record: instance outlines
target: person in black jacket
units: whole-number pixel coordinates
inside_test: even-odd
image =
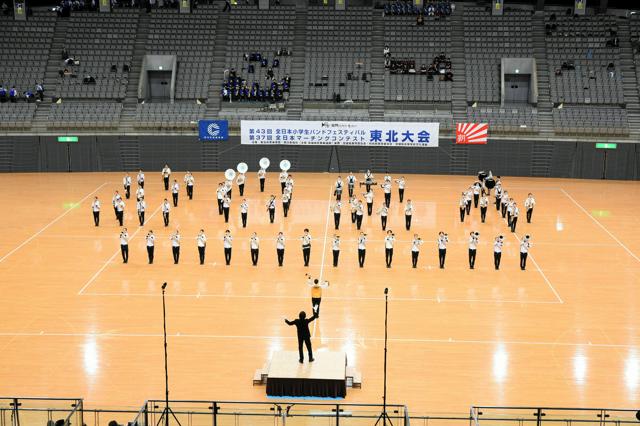
[[[305,344],[308,352],[309,358],[309,363],[314,361],[312,350],[311,341],[311,337],[309,329],[309,323],[315,320],[318,317],[315,313],[311,318],[307,319],[304,311],[299,312],[299,318],[292,321],[285,319],[285,323],[290,326],[295,325],[297,329],[298,344],[299,356],[299,362],[302,363],[304,362],[303,351],[303,343]]]

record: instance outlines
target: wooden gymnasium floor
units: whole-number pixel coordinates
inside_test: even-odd
[[[0,231],[0,393],[6,395],[84,397],[90,406],[134,406],[163,394],[162,334],[160,284],[167,280],[172,399],[265,400],[265,387],[252,387],[252,374],[276,350],[295,350],[294,331],[282,322],[302,309],[310,310],[309,290],[305,285],[305,271],[332,281],[322,303],[322,317],[313,327],[315,351],[344,350],[363,375],[362,390],[349,390],[347,402],[381,402],[382,387],[384,287],[390,287],[389,402],[408,404],[412,413],[467,412],[470,404],[637,407],[640,400],[640,238],[637,227],[640,198],[639,183],[556,179],[504,178],[504,186],[521,204],[529,190],[538,198],[533,223],[526,225],[523,212],[516,235],[507,232],[506,224],[490,208],[487,223],[480,225],[478,209],[464,225],[459,222],[457,204],[460,193],[475,177],[407,176],[407,197],[415,200],[414,229],[407,233],[395,188],[389,222],[399,239],[392,270],[383,267],[383,237],[378,216],[363,219],[370,240],[365,269],[356,268],[356,231],[345,208],[340,233],[343,243],[339,269],[330,266],[330,241],[333,231],[328,208],[334,174],[295,174],[295,191],[289,219],[283,220],[279,204],[276,224],[269,224],[264,206],[268,193],[278,191],[277,175],[269,174],[267,193],[259,194],[254,172],[249,174],[246,195],[250,199],[249,228],[239,229],[238,193],[234,188],[231,227],[235,240],[232,267],[224,267],[221,237],[225,226],[215,207],[215,187],[222,173],[196,173],[195,201],[188,201],[182,192],[179,208],[173,210],[171,228],[163,228],[159,205],[164,196],[158,171],[147,171],[148,226],[138,228],[132,200],[128,202],[126,222],[132,236],[129,265],[121,264],[116,223],[109,203],[114,190],[120,189],[121,173],[61,174],[4,174],[1,179],[4,196]],[[518,269],[518,237],[530,232],[534,246],[526,273]],[[479,230],[481,237],[476,270],[468,270],[466,241],[469,230]],[[435,240],[438,230],[448,231],[450,239],[446,270],[438,270]],[[314,238],[310,268],[303,268],[298,236],[309,226]],[[499,233],[507,235],[502,271],[492,270],[492,239]],[[426,239],[417,271],[410,268],[409,240],[414,231]],[[209,233],[207,265],[199,267],[194,237],[201,226]],[[179,226],[183,236],[181,264],[172,265],[168,234]],[[276,268],[274,239],[279,229],[289,238],[284,268]],[[254,229],[262,239],[259,267],[251,267],[247,239]],[[158,235],[155,265],[147,265],[143,238],[148,228]],[[95,193],[103,200],[102,226],[94,228],[89,207]]]

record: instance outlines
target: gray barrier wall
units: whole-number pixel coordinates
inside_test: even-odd
[[[282,158],[290,159],[293,171],[336,172],[360,171],[370,167],[374,171],[388,171],[392,173],[463,174],[473,175],[479,170],[492,170],[495,174],[517,176],[541,176],[598,179],[640,179],[640,144],[618,144],[616,150],[597,150],[594,143],[510,141],[493,141],[483,146],[454,147],[452,139],[441,139],[439,148],[415,148],[295,146],[253,146],[241,145],[237,136],[226,142],[199,142],[197,137],[152,136],[126,137],[127,149],[119,136],[81,136],[78,143],[65,144],[57,142],[55,137],[20,136],[0,138],[0,171],[13,172],[121,171],[126,163],[130,169],[160,170],[165,161],[175,170],[223,170],[243,161],[249,164],[251,170],[256,170],[258,161],[263,155],[270,158],[274,169]]]

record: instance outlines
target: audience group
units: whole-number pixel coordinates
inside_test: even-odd
[[[391,51],[387,45],[384,49],[385,63],[385,68],[392,74],[418,74],[427,75],[431,79],[438,75],[442,81],[452,81],[453,77],[451,60],[442,52],[437,56],[433,60],[430,65],[423,64],[418,68],[413,58],[407,59],[399,59],[391,56]]]
[[[455,11],[455,5],[453,1],[432,1],[426,2],[422,7],[414,5],[412,1],[408,0],[394,0],[384,4],[384,15],[404,15],[435,16],[439,17],[444,16],[449,16]]]
[[[4,103],[8,102],[15,103],[21,100],[29,103],[38,101],[42,101],[44,98],[44,88],[41,83],[37,83],[33,89],[28,89],[23,92],[21,97],[15,86],[12,85],[8,90],[3,86],[5,85],[0,84],[0,103]]]
[[[257,81],[249,81],[241,76],[240,77],[234,67],[224,72],[224,81],[222,85],[221,96],[224,101],[247,101],[278,102],[284,99],[284,94],[290,91],[291,78],[288,74],[283,78],[278,80],[275,75],[274,69],[280,66],[280,56],[287,56],[291,54],[290,50],[286,49],[279,49],[275,54],[276,57],[271,61],[260,52],[246,53],[242,56],[246,65],[241,69],[248,74],[255,74],[255,67],[266,68],[264,85]]]

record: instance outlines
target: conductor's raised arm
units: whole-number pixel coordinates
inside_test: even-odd
[[[312,317],[308,319],[308,323],[309,323],[313,321],[318,318],[317,313],[316,315],[315,311]]]
[[[295,324],[294,323],[293,321],[290,321],[285,318],[285,320],[284,320],[286,324],[290,326]]]

